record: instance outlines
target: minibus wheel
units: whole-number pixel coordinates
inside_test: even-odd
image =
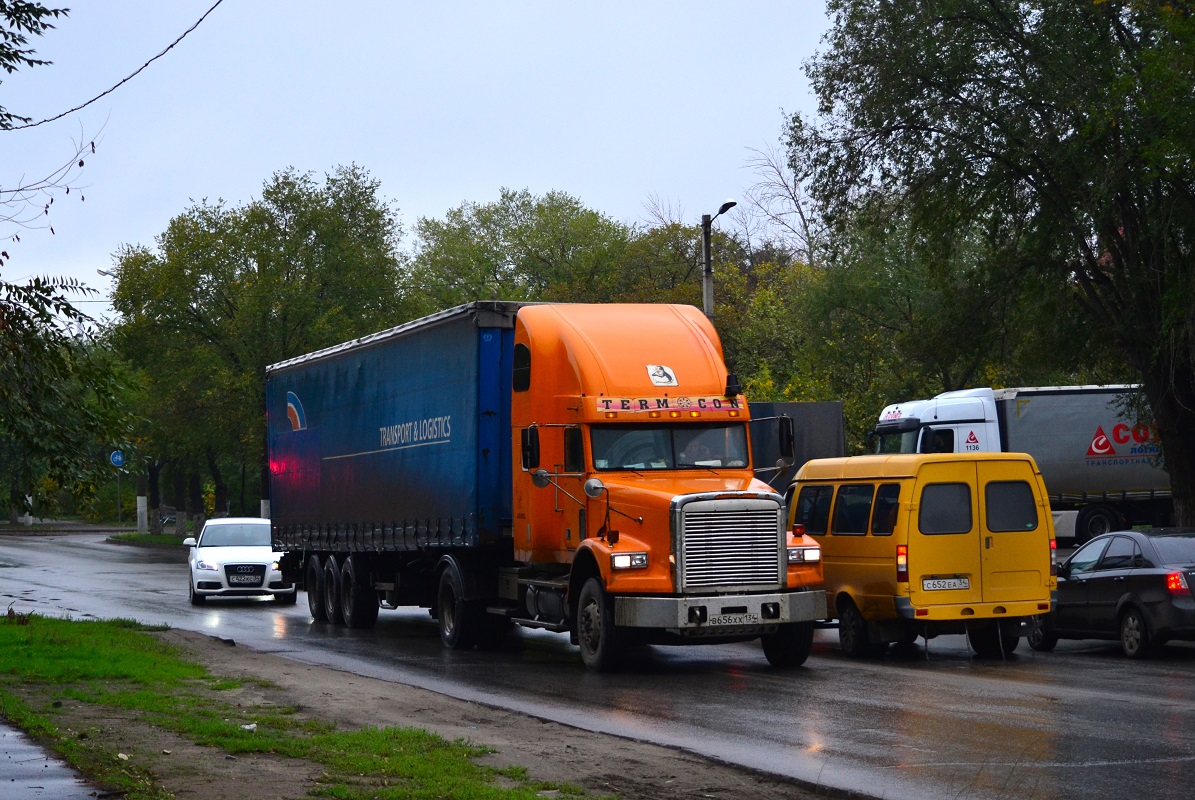
[[[867,623],[858,609],[850,599],[845,599],[839,612],[839,635],[840,645],[844,653],[852,657],[863,657],[876,654],[878,649],[869,642]]]

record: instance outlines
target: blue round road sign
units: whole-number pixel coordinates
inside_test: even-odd
[[[118,468],[123,466],[125,462],[124,456],[122,450],[114,450],[110,456],[110,461],[113,466]]]

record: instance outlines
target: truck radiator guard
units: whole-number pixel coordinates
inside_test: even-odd
[[[675,498],[672,503],[673,551],[676,555],[676,586],[681,594],[690,594],[780,590],[784,582],[786,552],[781,498],[777,495],[761,493],[689,495]]]

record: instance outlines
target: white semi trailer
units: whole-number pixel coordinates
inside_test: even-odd
[[[876,452],[1026,452],[1034,457],[1046,482],[1060,538],[1072,530],[1078,544],[1100,533],[1137,524],[1169,525],[1173,515],[1169,476],[1162,463],[1160,445],[1152,426],[1137,415],[1136,385],[1107,385],[994,389],[979,388],[947,392],[928,399],[891,404],[883,410],[873,433]]]

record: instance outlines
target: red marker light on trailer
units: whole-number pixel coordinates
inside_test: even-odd
[[[908,568],[908,545],[898,545],[896,552],[897,576],[897,581],[907,583],[909,579]]]

